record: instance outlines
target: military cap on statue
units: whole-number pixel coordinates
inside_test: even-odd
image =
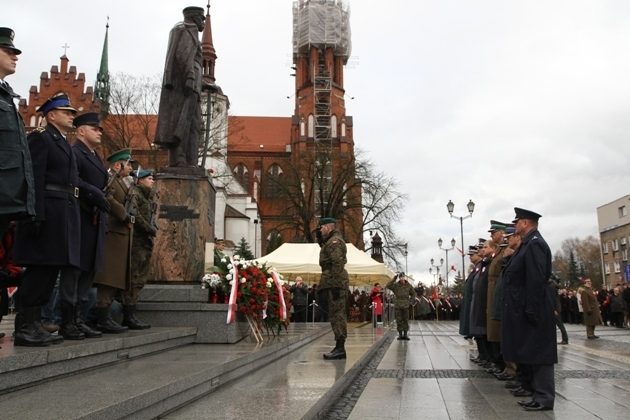
[[[42,113],[43,115],[47,115],[51,111],[56,109],[63,110],[68,110],[76,114],[77,110],[73,108],[68,97],[65,93],[58,93],[50,98],[43,104],[38,108],[38,112]]]
[[[319,221],[319,226],[322,226],[327,224],[336,223],[336,219],[332,217],[321,217]]]
[[[0,27],[0,47],[6,48],[11,50],[17,55],[21,54],[21,50],[20,50],[14,46],[13,41],[15,34],[13,30],[9,28],[5,27]]]
[[[519,219],[525,219],[532,220],[536,222],[537,222],[540,217],[542,217],[541,215],[533,211],[515,207],[514,209],[515,213],[515,217],[512,223],[516,223]]]
[[[129,161],[131,158],[131,150],[129,149],[123,149],[112,153],[106,159],[108,162],[113,163],[120,161]]]
[[[73,125],[77,128],[80,126],[87,125],[99,128],[102,133],[103,130],[100,123],[99,113],[89,112],[78,116],[73,119]]]
[[[183,9],[183,13],[184,17],[189,17],[197,15],[200,15],[205,17],[205,11],[206,10],[201,7],[194,6],[190,6]]]
[[[490,223],[490,230],[489,228],[488,232],[493,232],[499,230],[505,230],[506,226],[506,224],[495,220],[491,220]]]

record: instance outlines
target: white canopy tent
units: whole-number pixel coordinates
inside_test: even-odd
[[[255,260],[274,268],[287,279],[292,280],[299,275],[308,283],[318,283],[321,273],[319,262],[319,256],[320,248],[318,244],[308,243],[285,243],[271,253]],[[350,285],[357,286],[371,285],[376,282],[385,283],[393,277],[394,273],[387,266],[374,260],[365,253],[356,248],[353,244],[347,243],[347,263],[345,268],[350,278]]]

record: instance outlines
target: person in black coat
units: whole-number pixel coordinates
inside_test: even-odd
[[[23,277],[22,284],[17,293],[18,314],[16,318],[15,346],[45,346],[61,338],[52,336],[41,328],[41,307],[48,302],[59,272],[78,270],[80,265],[80,229],[78,175],[75,157],[66,138],[67,133],[71,128],[76,111],[65,94],[59,94],[47,100],[38,110],[46,117],[47,124],[45,128],[39,128],[28,136],[29,148],[32,160],[35,185],[36,205],[34,219],[19,222],[16,232],[14,255],[16,264],[28,267]],[[74,338],[81,336],[73,322],[72,303],[76,296],[76,281],[61,281],[59,290],[62,309],[62,335]]]
[[[102,129],[98,113],[86,113],[75,118],[73,123],[77,130],[77,140],[72,147],[77,163],[79,178],[81,229],[81,247],[80,272],[77,279],[78,283],[75,322],[79,330],[88,338],[100,337],[103,333],[92,328],[85,323],[83,314],[87,308],[83,307],[86,303],[89,290],[92,286],[95,274],[102,266],[104,250],[104,240],[107,223],[107,214],[110,209],[110,205],[106,198],[105,191],[109,177],[107,170],[95,149],[101,144]]]
[[[518,402],[528,411],[536,411],[553,410],[555,397],[554,364],[558,362],[556,342],[554,307],[554,299],[549,296],[548,280],[551,275],[551,250],[538,230],[538,220],[541,216],[537,213],[519,208],[515,208],[516,233],[522,237],[521,245],[511,258],[504,270],[504,292],[502,319],[502,348],[505,359],[515,362],[527,369],[531,375],[531,387],[533,394],[531,400]]]
[[[11,221],[24,217],[31,217],[35,215],[34,204],[35,200],[32,167],[23,121],[15,105],[14,100],[19,97],[5,80],[6,76],[15,73],[18,56],[22,52],[13,45],[14,32],[10,28],[2,27],[0,31],[0,238],[2,238]]]

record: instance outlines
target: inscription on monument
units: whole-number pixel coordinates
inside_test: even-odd
[[[162,204],[160,207],[160,211],[159,218],[168,220],[173,221],[180,221],[190,219],[198,219],[200,214],[193,209],[189,209],[187,206],[169,205]]]

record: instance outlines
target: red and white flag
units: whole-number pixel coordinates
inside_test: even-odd
[[[238,276],[238,269],[231,256],[230,259],[232,266],[233,281],[230,294],[228,303],[227,324],[233,323],[236,319],[236,312],[237,306],[236,301],[239,281]]]

